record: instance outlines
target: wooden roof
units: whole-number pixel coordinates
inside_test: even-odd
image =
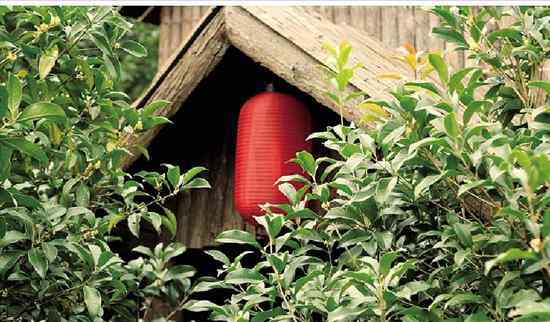
[[[230,46],[234,46],[257,63],[261,64],[286,81],[312,97],[325,106],[339,113],[338,107],[324,94],[329,87],[324,73],[320,66],[325,64],[328,55],[321,49],[324,43],[337,44],[346,39],[353,47],[350,64],[361,63],[364,67],[356,71],[348,87],[347,91],[361,91],[372,97],[388,98],[388,89],[397,86],[396,80],[381,79],[375,78],[378,74],[395,70],[404,74],[410,73],[404,65],[391,57],[395,53],[377,41],[351,27],[344,25],[336,25],[317,14],[306,12],[303,8],[286,6],[258,7],[239,6],[237,7],[215,7],[205,15],[195,29],[164,65],[147,91],[134,103],[136,107],[142,107],[152,101],[160,99],[169,100],[171,104],[156,113],[169,118],[174,115],[197,86],[218,64]],[[139,152],[133,147],[138,143],[146,147],[158,133],[161,127],[156,127],[146,132],[136,139],[129,140],[128,146],[134,155],[125,159],[124,166],[128,166],[139,157]],[[362,115],[361,111],[349,106],[343,110],[343,116],[350,121],[359,120]]]

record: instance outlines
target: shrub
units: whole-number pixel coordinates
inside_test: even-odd
[[[232,260],[219,253],[210,254],[224,266],[219,272],[225,285],[236,293],[222,305],[202,301],[189,308],[211,310],[211,320],[231,321],[545,321],[550,319],[549,285],[550,235],[550,159],[550,109],[545,95],[550,92],[550,83],[539,79],[539,70],[548,57],[550,9],[522,7],[505,12],[503,8],[460,8],[436,7],[431,11],[440,17],[443,23],[432,31],[467,51],[475,66],[452,71],[440,53],[421,54],[410,48],[404,58],[418,75],[433,74],[423,79],[410,79],[400,74],[404,84],[391,91],[392,100],[367,99],[358,104],[371,128],[341,124],[312,135],[338,154],[339,158],[323,157],[316,159],[306,151],[298,153],[295,160],[309,176],[282,177],[279,188],[289,199],[288,205],[271,205],[271,213],[258,219],[270,239],[263,246],[245,231],[226,231],[217,238],[219,242],[248,244],[262,254],[262,260],[253,267],[243,267],[240,261],[245,254]],[[351,48],[345,42],[338,48],[326,47],[331,54],[329,79],[336,89],[330,96],[342,108],[362,93],[347,96],[343,91],[357,66],[349,67],[345,64]],[[501,17],[510,15],[515,20],[506,28]],[[304,186],[296,191],[291,181],[303,182]],[[319,211],[311,206],[317,203],[321,205]]]
[[[132,26],[110,7],[0,7],[0,183],[0,321],[133,321],[147,313],[154,298],[160,298],[177,308],[191,291],[192,266],[168,265],[170,260],[186,250],[180,244],[158,245],[152,250],[140,245],[134,251],[145,255],[129,262],[110,249],[109,243],[120,239],[110,231],[121,222],[126,222],[131,233],[138,237],[141,221],[147,221],[159,233],[163,226],[169,232],[175,232],[175,216],[168,211],[162,212],[162,201],[184,190],[209,186],[204,180],[195,176],[205,169],[197,167],[181,175],[178,167],[168,166],[165,174],[141,172],[132,177],[120,168],[121,160],[127,153],[124,140],[167,119],[152,115],[156,109],[165,106],[168,102],[158,101],[138,110],[128,104],[127,94],[116,91],[120,76],[119,54],[125,52],[138,57],[146,55],[146,49],[137,42],[120,40]]]

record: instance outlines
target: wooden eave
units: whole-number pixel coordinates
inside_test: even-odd
[[[377,75],[387,72],[398,72],[408,76],[410,72],[404,64],[392,58],[395,52],[385,47],[378,41],[347,25],[336,25],[319,15],[306,11],[299,7],[257,7],[239,6],[237,7],[213,7],[203,18],[194,30],[162,67],[150,87],[134,104],[138,109],[155,100],[161,99],[171,101],[170,105],[155,112],[159,115],[170,118],[176,113],[200,82],[205,79],[220,61],[230,46],[234,46],[250,58],[297,88],[351,121],[359,121],[363,112],[350,104],[341,110],[324,94],[329,88],[322,67],[328,57],[322,48],[323,43],[337,44],[346,39],[353,47],[349,62],[351,64],[361,63],[364,67],[357,69],[346,90],[347,92],[362,91],[371,97],[388,98],[388,90],[398,84],[396,80],[378,79]],[[135,147],[137,143],[146,147],[160,131],[161,125],[147,131],[136,138],[129,139],[126,145],[133,154],[125,160],[124,167],[129,167],[141,154]]]

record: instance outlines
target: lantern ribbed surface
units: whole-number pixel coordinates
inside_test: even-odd
[[[240,112],[238,124],[235,169],[234,203],[236,209],[244,219],[251,223],[255,224],[253,217],[263,215],[259,205],[266,203],[279,204],[289,202],[274,183],[282,176],[301,173],[300,167],[289,160],[295,157],[296,152],[304,150],[311,151],[311,143],[306,141],[307,136],[312,132],[311,117],[307,107],[291,95],[275,92],[263,92],[249,99],[243,106]]]

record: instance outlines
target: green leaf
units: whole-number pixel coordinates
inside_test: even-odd
[[[88,312],[90,316],[95,317],[99,315],[101,309],[101,305],[102,301],[101,296],[98,290],[95,288],[88,286],[84,286],[83,289],[83,296]]]
[[[140,230],[140,226],[141,214],[133,214],[128,217],[128,227],[130,231],[135,237],[139,237]]]
[[[515,29],[511,28],[502,28],[494,31],[488,34],[487,38],[491,43],[495,42],[498,38],[506,38],[518,41],[518,42],[522,42],[523,41],[523,37],[521,32]]]
[[[351,321],[356,321],[358,316],[367,310],[367,307],[359,306],[348,306],[340,305],[333,310],[328,312],[327,318],[327,322]]]
[[[432,33],[447,41],[455,43],[463,47],[468,47],[464,37],[462,34],[456,31],[451,28],[445,27],[436,27],[432,29]]]
[[[146,216],[146,217],[148,220],[152,225],[156,232],[159,233],[161,232],[162,221],[162,217],[158,213],[152,212],[148,212]]]
[[[532,252],[519,249],[515,248],[510,248],[506,252],[499,254],[495,259],[485,262],[485,276],[489,273],[495,265],[500,264],[506,263],[512,261],[523,259],[524,260],[536,259],[538,257]]]
[[[302,168],[306,172],[313,177],[315,175],[316,167],[315,159],[314,158],[309,152],[305,151],[301,151],[301,152],[296,153],[296,161]]]
[[[235,270],[228,273],[225,278],[225,282],[229,284],[250,284],[259,283],[263,281],[264,279],[263,275],[252,269],[241,268]]]
[[[103,62],[106,69],[108,73],[112,80],[118,81],[120,77],[121,71],[120,63],[117,57],[105,54],[103,56]]]
[[[393,174],[396,175],[403,165],[406,162],[416,157],[417,155],[417,150],[411,151],[409,153],[408,149],[401,149],[397,155],[391,160],[391,169]]]
[[[188,183],[184,185],[184,188],[187,189],[200,189],[207,188],[205,189],[211,188],[211,186],[207,180],[203,178],[195,178]]]
[[[458,125],[456,118],[456,114],[453,112],[451,112],[444,117],[444,125],[446,133],[454,140],[456,140],[459,134],[459,130]]]
[[[208,170],[204,167],[193,167],[184,174],[183,177],[182,183],[185,184],[186,184],[191,180],[194,178],[199,174]]]
[[[424,178],[415,186],[414,191],[414,195],[416,199],[420,198],[420,196],[434,184],[443,178],[446,173],[446,172],[440,174],[428,176]]]
[[[280,232],[283,226],[284,222],[284,217],[282,216],[265,216],[267,223],[267,231],[270,238],[275,239],[278,235]]]
[[[421,147],[426,146],[442,146],[447,144],[443,138],[437,138],[429,137],[421,140],[410,145],[408,151],[409,149],[409,154],[418,152]]]
[[[49,263],[53,263],[57,256],[58,252],[56,247],[49,243],[44,242],[40,245],[42,245],[42,249]]]
[[[0,217],[0,240],[2,240],[5,236],[7,231],[7,227],[6,220],[5,221],[4,217]]]
[[[4,235],[2,239],[0,239],[0,249],[5,247],[6,246],[20,241],[30,239],[23,233],[18,231],[12,230],[8,230]]]
[[[154,255],[152,251],[148,248],[144,246],[138,246],[134,248],[133,247],[132,251],[138,253],[145,255],[149,257],[154,257]]]
[[[35,159],[40,162],[45,163],[48,161],[48,158],[42,147],[27,140],[23,138],[12,137],[10,138],[4,138],[0,139],[0,143],[10,148],[14,149]]]
[[[413,82],[408,82],[403,85],[411,87],[417,87],[422,88],[431,92],[435,94],[440,95],[439,91],[437,88],[433,83],[424,81],[411,81]]]
[[[546,210],[544,214],[543,221],[542,232],[544,237],[550,236],[550,211]]]
[[[174,166],[169,164],[165,164],[165,165],[168,169],[166,174],[167,178],[173,189],[175,189],[179,186],[180,182],[180,170],[179,166]]]
[[[144,46],[137,42],[132,40],[128,40],[124,42],[123,42],[121,46],[121,49],[134,56],[139,58],[147,56],[147,50]]]
[[[459,197],[468,191],[482,185],[487,181],[485,180],[476,180],[478,181],[473,181],[466,184],[461,185],[459,188],[457,195]]]
[[[58,57],[58,48],[55,44],[54,46],[48,49],[46,49],[39,59],[39,75],[40,79],[45,79],[46,77],[50,72],[54,66]]]
[[[169,105],[171,101],[163,100],[155,100],[155,101],[149,104],[144,107],[142,113],[144,116],[148,116],[153,115],[158,109],[163,108]]]
[[[473,243],[472,238],[470,231],[470,227],[468,225],[459,223],[455,223],[454,225],[453,223],[453,228],[461,244],[466,247],[471,247]]]
[[[448,77],[449,79],[447,64],[439,54],[435,53],[429,53],[428,58],[430,63],[438,73],[439,77],[443,84],[447,84],[448,82]]]
[[[182,309],[193,312],[202,312],[212,310],[218,307],[219,306],[207,300],[188,300],[182,307]]]
[[[223,253],[221,251],[215,250],[206,250],[205,253],[212,257],[214,259],[222,263],[227,266],[231,265],[230,264],[230,261],[228,257]]]
[[[281,193],[286,196],[286,197],[291,204],[295,204],[300,201],[295,199],[297,199],[297,193],[296,189],[293,184],[287,183],[283,183],[278,185],[278,188]]]
[[[544,90],[547,94],[550,94],[550,82],[538,80],[528,81],[528,87],[535,88],[540,88]]]
[[[460,266],[464,263],[465,259],[470,255],[470,250],[466,249],[467,250],[461,249],[459,250],[457,250],[454,255],[454,259],[455,265]]]
[[[424,281],[414,281],[408,283],[404,285],[397,291],[396,295],[399,297],[404,298],[410,301],[412,296],[421,292],[427,291],[427,290],[431,288],[430,284]]]
[[[30,248],[32,249],[28,251],[28,259],[31,264],[40,277],[44,279],[46,275],[47,269],[48,271],[48,262],[45,256],[42,251],[38,248]]]
[[[251,233],[239,230],[230,230],[222,232],[216,239],[216,242],[223,243],[228,243],[247,244],[255,247],[260,249],[260,245],[255,238]]]
[[[176,234],[177,230],[177,220],[175,216],[172,211],[167,208],[163,208],[165,216],[162,216],[162,225],[170,232],[171,238],[174,238]]]
[[[444,308],[446,309],[449,307],[453,306],[457,306],[466,304],[479,303],[483,303],[483,298],[479,295],[474,294],[470,293],[465,293],[461,294],[455,295],[447,301]]]
[[[78,187],[75,194],[76,198],[76,202],[77,206],[83,207],[87,207],[89,205],[90,199],[90,192],[88,187],[83,183],[81,183]]]
[[[31,120],[44,119],[57,120],[57,121],[66,119],[66,115],[63,109],[59,105],[49,102],[38,102],[27,106],[20,115],[18,121],[22,122]]]
[[[389,178],[381,178],[378,182],[377,186],[376,187],[376,192],[375,199],[377,203],[382,204],[387,202],[389,197],[393,191],[398,181],[398,177],[393,177]]]
[[[493,320],[488,317],[487,316],[484,312],[477,312],[477,313],[469,315],[464,321],[465,322],[492,322]]]
[[[12,116],[16,116],[18,114],[19,108],[22,98],[22,85],[19,79],[13,74],[9,74],[7,85],[8,97],[8,109],[11,113]]]
[[[11,158],[13,153],[13,149],[4,145],[0,144],[0,182],[2,182],[6,179],[11,175]]]
[[[391,252],[388,252],[384,254],[380,260],[379,273],[382,276],[386,276],[389,272],[391,268],[393,262],[400,254],[399,252],[395,251]]]
[[[468,68],[464,68],[459,70],[452,75],[451,76],[448,83],[449,91],[451,93],[459,89],[463,88],[461,81],[471,72],[475,70],[479,70],[475,67],[470,67]]]
[[[479,112],[482,108],[483,106],[487,105],[491,106],[493,104],[488,101],[472,101],[466,108],[466,109],[463,114],[463,122],[465,126],[468,124],[474,114],[474,113]]]

